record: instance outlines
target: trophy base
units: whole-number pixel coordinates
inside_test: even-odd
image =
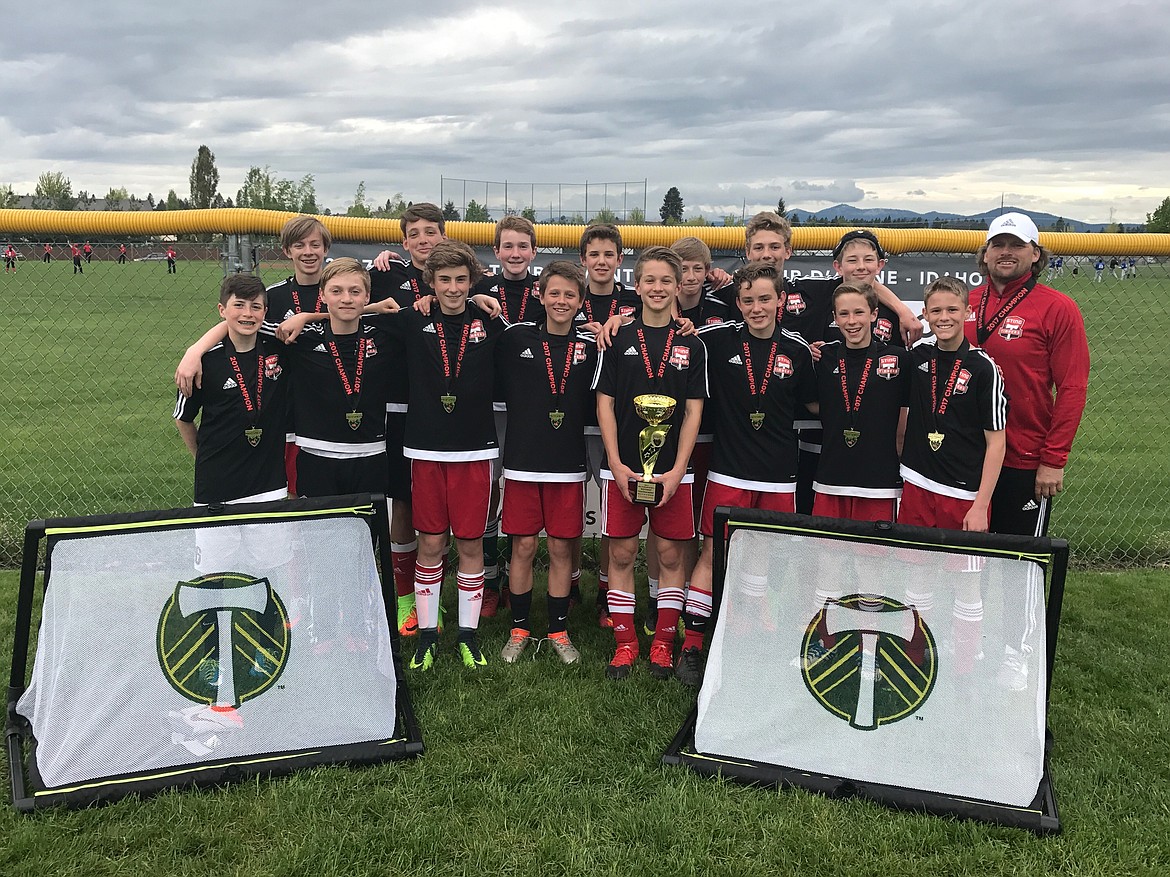
[[[632,478],[629,482],[629,491],[631,499],[634,503],[651,506],[655,506],[661,501],[663,494],[663,487],[661,483],[655,482],[649,482]]]

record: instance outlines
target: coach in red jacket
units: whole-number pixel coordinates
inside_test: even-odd
[[[993,532],[1043,536],[1047,532],[1051,499],[1063,489],[1064,468],[1085,406],[1089,366],[1089,353],[1083,317],[1073,299],[1037,281],[1047,265],[1050,254],[1039,244],[1037,227],[1027,215],[1009,212],[993,220],[977,259],[987,282],[970,293],[973,313],[965,325],[967,340],[984,348],[1000,367],[1010,402],[1006,431],[1006,455],[991,505],[990,528]],[[1038,591],[1025,604],[1037,608],[1021,617],[1005,619],[1005,654],[996,680],[1005,688],[1024,691],[1028,683],[1028,663],[1032,628],[1043,621],[1039,616],[1041,581],[1029,581],[1029,589]]]

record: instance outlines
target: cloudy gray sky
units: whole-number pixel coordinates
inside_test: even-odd
[[[320,205],[343,211],[362,179],[373,204],[401,191],[409,200],[463,199],[463,186],[441,177],[509,181],[510,206],[548,208],[558,189],[526,184],[648,180],[648,212],[655,217],[667,187],[678,186],[690,214],[714,216],[777,204],[814,210],[843,201],[857,206],[980,213],[1001,201],[1088,221],[1138,222],[1170,193],[1170,5],[1160,0],[1103,4],[1089,0],[1047,3],[884,0],[763,4],[738,0],[646,0],[636,3],[505,0],[375,4],[353,0],[301,4],[212,0],[167,3],[66,1],[5,11],[0,32],[0,182],[31,193],[40,172],[56,169],[99,197],[113,185],[157,197],[172,188],[186,197],[190,165],[200,143],[216,153],[223,195],[234,197],[250,165],[267,166],[281,179],[314,175]],[[609,207],[641,206],[640,185],[609,188]],[[503,200],[503,188],[469,184],[467,197]],[[562,209],[575,209],[580,188],[561,187]],[[604,190],[593,187],[590,207],[598,204]]]

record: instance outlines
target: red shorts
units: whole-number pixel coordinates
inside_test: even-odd
[[[973,500],[959,499],[929,491],[907,481],[904,485],[903,494],[898,507],[897,523],[926,527],[957,530],[962,530],[964,518],[973,505]]]
[[[705,493],[712,454],[713,442],[703,442],[695,445],[690,458],[691,468],[694,474],[694,481],[692,487],[693,510],[696,520],[700,519],[700,514]]]
[[[695,534],[692,488],[691,483],[682,483],[676,492],[666,504],[660,507],[650,507],[627,501],[614,481],[608,479],[603,482],[602,503],[602,534],[610,538],[629,538],[638,536],[649,515],[650,530],[658,537],[674,541],[686,541],[694,538]]]
[[[286,475],[288,486],[288,491],[291,496],[298,496],[296,476],[297,474],[297,458],[299,450],[299,446],[294,442],[286,442],[284,456]]]
[[[456,539],[481,539],[485,532],[491,491],[491,460],[452,462],[440,462],[412,459],[411,463],[413,524],[418,533],[441,534],[450,529]]]
[[[875,499],[822,493],[818,491],[814,496],[812,515],[817,516],[862,521],[895,521],[897,500],[891,498]]]
[[[508,535],[524,536],[537,535],[544,529],[549,537],[561,539],[575,539],[583,534],[584,482],[531,482],[504,478],[502,532]]]
[[[759,509],[795,513],[795,492],[786,493],[755,491],[730,486],[708,480],[703,500],[700,522],[700,531],[704,537],[712,538],[714,534],[713,514],[716,507],[723,506],[739,508]]]

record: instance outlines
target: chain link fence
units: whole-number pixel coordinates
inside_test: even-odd
[[[235,270],[241,259],[223,259],[227,237],[208,243],[176,242],[176,273],[168,274],[164,242],[128,242],[127,262],[119,264],[119,242],[94,241],[92,259],[76,274],[65,239],[53,237],[53,261],[41,262],[45,239],[27,238],[15,244],[24,256],[2,279],[11,314],[0,326],[3,360],[0,407],[0,568],[18,565],[25,524],[31,519],[179,506],[190,503],[193,464],[173,425],[173,370],[185,347],[216,319],[218,287],[225,270]],[[1091,257],[1065,258],[1063,274],[1048,281],[1076,299],[1085,316],[1093,359],[1088,404],[1066,475],[1066,491],[1055,505],[1051,534],[1069,539],[1077,565],[1107,568],[1170,563],[1170,527],[1164,501],[1170,493],[1170,419],[1166,378],[1159,369],[1170,333],[1170,260],[1135,254],[1134,274],[1105,269],[1098,280]],[[915,253],[892,257],[884,279],[907,301],[919,300],[928,272],[967,273],[969,282],[977,281],[971,254]],[[272,238],[254,238],[256,271],[270,284],[289,273]],[[792,274],[824,273],[830,258],[822,251],[799,253],[787,266]],[[727,254],[716,261],[733,270],[738,258]],[[559,257],[542,249],[540,262]],[[624,268],[632,268],[634,256],[627,252]]]

